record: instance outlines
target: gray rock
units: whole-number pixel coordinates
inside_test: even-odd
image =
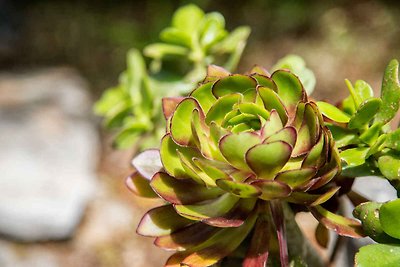
[[[97,157],[98,137],[94,126],[89,119],[91,102],[88,96],[86,85],[80,76],[68,69],[49,69],[37,73],[23,74],[0,74],[0,186],[1,190],[0,199],[0,233],[10,237],[25,241],[55,240],[69,238],[73,233],[82,216],[86,206],[94,191],[95,183],[95,168]]]

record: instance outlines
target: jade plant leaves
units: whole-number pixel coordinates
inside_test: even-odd
[[[387,234],[395,238],[400,239],[400,231],[399,227],[400,221],[400,199],[398,199],[382,204],[382,205],[379,210],[379,217],[382,228]]]
[[[392,60],[388,65],[385,71],[382,86],[381,97],[383,102],[381,111],[377,115],[377,121],[384,123],[388,122],[394,117],[397,112],[399,108],[400,102],[400,93],[399,70],[399,62],[396,60]]]
[[[383,175],[385,177],[390,180],[399,180],[400,178],[400,155],[399,155],[395,153],[389,153],[378,158],[378,165],[379,169]]]
[[[400,261],[400,246],[398,245],[374,244],[373,245],[369,245],[362,247],[356,255],[355,260],[355,267],[375,267],[377,266],[382,267],[388,267],[397,266]]]
[[[350,119],[350,117],[345,113],[336,107],[328,103],[320,101],[318,101],[317,104],[322,114],[328,118],[341,123],[348,123]]]

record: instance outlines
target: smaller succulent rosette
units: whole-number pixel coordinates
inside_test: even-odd
[[[133,163],[137,170],[127,181],[128,187],[137,194],[149,197],[159,197],[166,201],[166,205],[150,210],[143,218],[137,230],[139,234],[155,237],[155,244],[165,249],[177,251],[168,261],[166,266],[209,266],[232,254],[252,231],[253,235],[243,266],[262,266],[267,260],[268,252],[265,248],[272,237],[269,232],[276,231],[281,251],[281,265],[287,255],[283,241],[284,237],[282,203],[293,203],[310,209],[316,218],[327,227],[345,235],[358,236],[359,225],[356,221],[343,218],[338,218],[320,205],[335,195],[339,188],[331,181],[341,169],[339,156],[330,131],[325,126],[317,105],[309,100],[298,77],[287,70],[277,70],[271,76],[261,67],[254,67],[248,75],[232,74],[217,66],[210,66],[206,78],[188,97],[163,99],[163,108],[167,123],[167,132],[161,142],[160,150],[145,151],[136,158]],[[261,252],[259,242],[263,244]]]

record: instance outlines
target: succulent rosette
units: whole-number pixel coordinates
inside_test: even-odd
[[[248,75],[232,74],[217,66],[210,66],[206,78],[188,97],[163,99],[163,109],[167,122],[167,131],[161,142],[160,150],[146,150],[132,161],[137,170],[127,181],[128,187],[138,195],[163,198],[167,204],[149,211],[143,218],[137,230],[139,234],[156,238],[154,243],[161,248],[176,251],[167,262],[166,266],[210,266],[234,252],[247,237],[249,241],[243,266],[264,266],[268,256],[268,243],[275,239],[279,244],[281,266],[287,266],[287,252],[282,205],[290,204],[306,206],[323,225],[345,235],[358,236],[359,226],[356,221],[334,215],[320,205],[335,195],[339,189],[332,180],[340,170],[340,159],[330,132],[326,127],[316,104],[309,100],[298,77],[287,70],[277,70],[271,76],[262,67],[254,67]],[[277,232],[272,238],[271,231]]]

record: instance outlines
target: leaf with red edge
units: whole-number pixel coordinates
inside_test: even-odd
[[[362,229],[361,223],[353,219],[347,218],[331,212],[327,210],[320,206],[316,206],[314,207],[310,207],[309,209],[316,219],[326,227],[336,232],[337,234],[354,238],[360,238],[365,236]]]
[[[126,185],[130,191],[139,196],[149,198],[154,198],[158,197],[157,195],[150,186],[149,181],[149,180],[141,176],[138,172],[135,172],[128,177],[127,177],[126,181]]]
[[[136,231],[139,234],[145,236],[156,237],[170,234],[191,224],[195,222],[183,217],[176,213],[172,205],[166,205],[152,209],[145,214],[141,220]]]
[[[303,205],[312,206],[316,206],[321,204],[325,202],[331,198],[340,188],[341,187],[333,187],[324,193],[316,194],[311,194],[304,192],[293,192],[286,200],[289,202]]]
[[[261,190],[262,194],[259,198],[265,200],[269,200],[283,198],[289,196],[291,193],[291,188],[287,185],[286,184],[279,181],[271,180],[256,180],[250,184],[256,186]]]
[[[265,267],[268,259],[269,249],[269,244],[271,228],[270,222],[263,217],[259,217],[256,223],[250,245],[245,258],[242,265],[244,267]]]
[[[257,199],[243,199],[239,200],[235,207],[230,211],[222,216],[203,220],[202,222],[217,227],[238,227],[242,225],[247,219],[254,208],[256,203]]]
[[[215,65],[212,64],[207,67],[207,74],[205,79],[204,82],[214,81],[219,79],[223,77],[229,76],[231,73],[227,70],[222,67]]]
[[[155,149],[150,149],[144,151],[139,154],[132,160],[132,164],[135,169],[139,172],[141,176],[149,180],[153,177],[154,174],[160,171],[163,167],[162,162],[161,164],[160,154],[159,150]]]
[[[273,179],[275,176],[289,160],[292,151],[292,147],[288,143],[281,141],[277,141],[269,143],[260,144],[253,147],[247,151],[245,158],[248,165],[257,175],[259,177],[266,179]]]
[[[257,217],[254,215],[249,217],[249,218],[242,226],[233,228],[227,228],[219,232],[211,238],[201,247],[184,259],[181,263],[187,265],[191,267],[201,267],[210,266],[233,252],[243,241],[252,229],[254,224]]]
[[[262,100],[264,104],[265,109],[270,110],[268,111],[276,110],[278,113],[280,118],[284,125],[286,124],[288,120],[288,116],[287,111],[285,107],[277,93],[273,90],[269,88],[263,87],[258,87],[257,89],[258,93]]]
[[[172,117],[170,125],[170,129],[171,135],[175,142],[181,145],[186,145],[193,144],[194,140],[193,139],[192,128],[191,124],[192,120],[192,114],[194,110],[198,110],[200,112],[199,116],[204,118],[204,114],[203,114],[198,102],[193,98],[186,98],[178,104],[174,113]]]
[[[150,185],[158,195],[167,201],[174,204],[191,204],[215,198],[223,194],[223,191],[216,187],[212,188],[208,188],[191,181],[184,180],[180,180],[176,179],[165,173],[160,172],[155,175],[151,181]]]
[[[263,141],[263,143],[270,143],[276,141],[283,141],[289,144],[293,147],[294,147],[297,137],[297,133],[295,128],[291,126],[286,126],[288,127],[283,128],[274,134],[270,136]]]
[[[172,116],[173,112],[175,111],[176,107],[181,101],[185,99],[185,97],[167,97],[162,99],[162,108],[164,116],[167,119]]]
[[[155,245],[164,249],[171,250],[183,251],[197,246],[206,241],[223,228],[214,227],[203,223],[199,222],[181,229],[169,235],[162,236],[155,239],[154,243]]]
[[[217,185],[224,190],[231,193],[232,194],[238,196],[242,198],[252,198],[257,197],[261,195],[261,191],[256,187],[252,185],[245,183],[241,182],[237,182],[233,180],[227,179],[218,179],[216,182]]]
[[[175,210],[182,216],[194,220],[202,220],[212,218],[220,217],[228,213],[232,209],[234,208],[236,204],[239,200],[239,198],[233,195],[227,193],[215,199],[199,204],[187,205],[174,205]]]
[[[212,89],[213,94],[218,98],[235,93],[239,93],[245,96],[245,100],[246,99],[251,102],[255,99],[256,89],[257,84],[256,80],[249,76],[236,74],[230,76],[224,77],[215,82]]]

